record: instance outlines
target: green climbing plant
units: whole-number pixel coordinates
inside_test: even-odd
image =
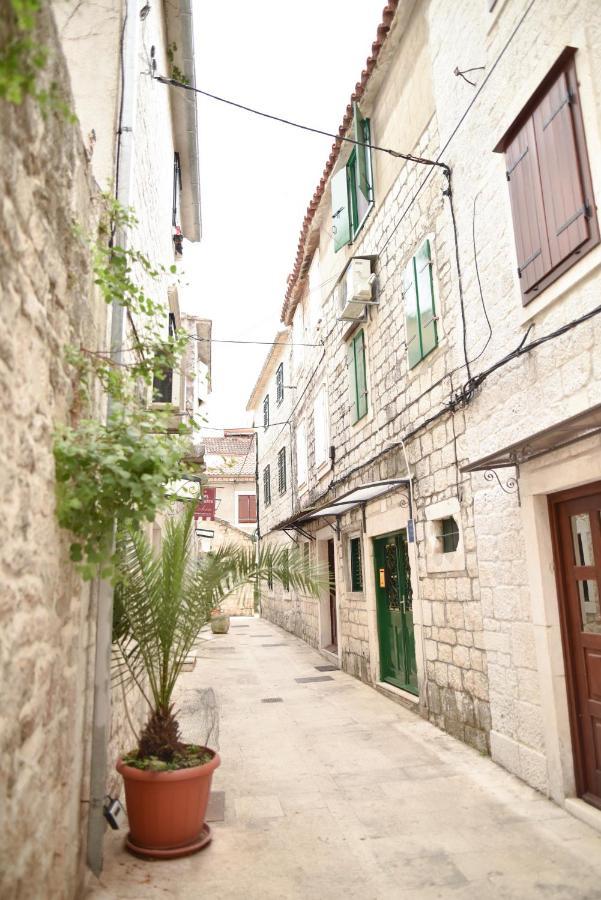
[[[79,234],[89,245],[95,282],[106,304],[119,303],[127,313],[131,346],[123,349],[118,360],[110,352],[82,346],[66,348],[66,358],[72,367],[76,391],[72,423],[58,428],[53,442],[57,485],[57,515],[59,524],[73,535],[69,554],[87,580],[97,575],[114,578],[116,557],[114,545],[115,527],[134,531],[155,518],[159,510],[170,502],[169,486],[196,472],[191,446],[191,431],[196,422],[180,423],[175,434],[169,429],[173,409],[149,403],[154,384],[170,370],[181,367],[188,335],[165,336],[168,309],[149,295],[149,288],[174,273],[176,268],[156,265],[137,249],[117,244],[114,236],[129,233],[136,224],[135,215],[110,197],[103,196],[104,210],[97,237],[92,241]],[[100,385],[109,401],[106,419],[92,415],[96,387]]]
[[[7,0],[0,24],[0,98],[19,106],[28,95],[38,102],[42,110],[55,109],[70,121],[75,121],[75,117],[63,99],[58,84],[54,81],[46,87],[40,86],[40,76],[48,63],[48,49],[37,39],[38,18],[42,8],[42,0]]]
[[[170,77],[174,80],[186,85],[190,85],[190,80],[180,68],[175,63],[175,56],[177,49],[177,43],[173,42],[168,44],[166,52],[170,68]]]

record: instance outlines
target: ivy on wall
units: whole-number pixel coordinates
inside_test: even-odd
[[[41,76],[48,63],[48,48],[38,41],[37,32],[42,4],[42,0],[8,0],[3,7],[0,22],[0,98],[14,105],[21,105],[27,96],[37,101],[44,113],[50,109],[55,109],[70,121],[74,121],[75,117],[63,99],[58,83],[53,82],[46,86],[41,86]]]
[[[168,423],[173,410],[153,407],[149,402],[155,378],[162,378],[167,370],[180,367],[188,335],[166,336],[167,307],[150,297],[141,284],[153,285],[174,273],[175,268],[156,265],[137,249],[116,245],[111,236],[129,232],[136,223],[135,216],[112,198],[104,196],[105,210],[97,239],[89,242],[95,282],[107,305],[117,301],[129,316],[131,344],[116,358],[109,352],[87,347],[67,348],[67,360],[72,366],[77,389],[74,423],[57,429],[54,444],[57,490],[57,513],[59,524],[74,535],[69,554],[87,580],[98,574],[111,579],[115,573],[114,527],[136,530],[156,517],[157,512],[169,503],[168,486],[191,473],[191,432],[194,422],[179,425],[177,434],[168,433]],[[108,399],[108,414],[103,420],[80,411],[92,411],[94,389],[99,383]]]

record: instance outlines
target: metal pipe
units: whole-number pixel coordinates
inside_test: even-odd
[[[87,837],[87,862],[94,874],[99,875],[102,869],[104,835],[106,824],[103,813],[106,785],[111,717],[111,673],[113,590],[110,583],[101,580],[99,587],[96,626],[96,650],[94,680],[94,695],[90,771],[90,806]],[[138,1],[126,0],[121,47],[121,64],[122,70],[121,103],[117,135],[115,162],[116,197],[123,206],[130,207],[133,185],[135,111],[137,104]],[[111,358],[118,362],[122,362],[125,308],[115,300],[111,308]],[[118,232],[115,236],[120,246],[125,246],[127,235]],[[111,401],[109,397],[107,415],[111,413]]]

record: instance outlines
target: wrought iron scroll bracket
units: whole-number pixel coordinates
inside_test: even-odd
[[[518,505],[521,506],[521,500],[519,488],[519,469],[516,465],[516,473],[515,477],[510,477],[503,483],[496,470],[492,469],[484,471],[484,477],[486,481],[492,482],[496,481],[499,487],[508,495],[515,494],[517,495]]]

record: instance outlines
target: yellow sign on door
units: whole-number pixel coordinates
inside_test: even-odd
[[[379,569],[379,585],[381,588],[385,588],[386,584],[385,577],[385,570],[386,569],[383,568]]]

